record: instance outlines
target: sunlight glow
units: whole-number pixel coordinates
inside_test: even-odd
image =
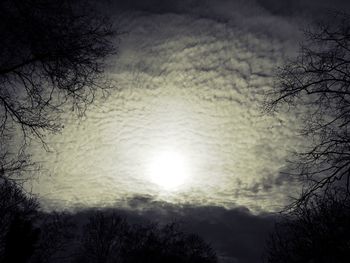
[[[180,153],[171,151],[167,151],[156,155],[152,161],[150,167],[151,181],[166,190],[173,190],[184,184],[188,176],[187,169],[184,158]]]

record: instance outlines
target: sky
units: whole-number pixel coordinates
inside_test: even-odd
[[[288,59],[296,56],[302,36],[300,29],[308,25],[315,19],[323,17],[326,11],[336,7],[342,10],[349,10],[346,1],[302,1],[252,0],[240,1],[218,0],[188,1],[133,0],[110,2],[105,10],[112,16],[119,31],[124,33],[116,40],[119,53],[108,62],[108,75],[118,86],[106,99],[98,98],[79,122],[68,111],[63,117],[64,130],[58,134],[47,134],[48,152],[35,142],[30,150],[33,160],[40,164],[41,170],[29,187],[38,195],[43,209],[47,211],[58,210],[78,211],[82,209],[113,208],[127,215],[162,221],[178,220],[186,222],[186,227],[200,234],[218,250],[222,262],[254,263],[259,261],[267,233],[272,229],[276,214],[301,189],[297,182],[283,173],[289,170],[288,161],[294,151],[302,149],[307,143],[297,134],[302,124],[301,109],[292,110],[282,109],[277,114],[267,115],[262,112],[262,102],[274,85],[274,70]],[[160,181],[159,174],[167,174],[176,181]],[[174,164],[166,160],[178,160]]]

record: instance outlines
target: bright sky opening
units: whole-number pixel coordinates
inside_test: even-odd
[[[178,152],[174,151],[165,151],[167,152],[162,152],[154,156],[153,160],[151,161],[150,168],[150,177],[152,182],[156,184],[160,187],[165,190],[175,190],[185,184],[188,177],[188,173],[185,160],[183,155]]]

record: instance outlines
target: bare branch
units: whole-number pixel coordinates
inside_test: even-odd
[[[304,180],[304,189],[302,195],[292,205],[299,206],[307,202],[314,196],[335,186],[343,186],[349,193],[350,159],[350,15],[342,13],[336,13],[327,21],[332,21],[332,24],[321,22],[314,27],[304,31],[306,39],[300,48],[299,56],[294,60],[290,61],[277,70],[277,74],[275,86],[271,93],[267,94],[264,109],[268,112],[277,110],[279,105],[295,106],[299,103],[307,107],[308,111],[304,116],[304,126],[302,134],[307,137],[312,144],[310,148],[304,152],[296,153],[295,158],[295,169],[294,173]]]

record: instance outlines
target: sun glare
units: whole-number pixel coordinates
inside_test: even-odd
[[[151,163],[150,169],[151,177],[152,182],[156,184],[164,189],[169,190],[173,190],[184,184],[188,175],[187,172],[185,161],[183,157],[180,153],[176,152],[169,151],[167,152],[163,152],[155,156]]]

